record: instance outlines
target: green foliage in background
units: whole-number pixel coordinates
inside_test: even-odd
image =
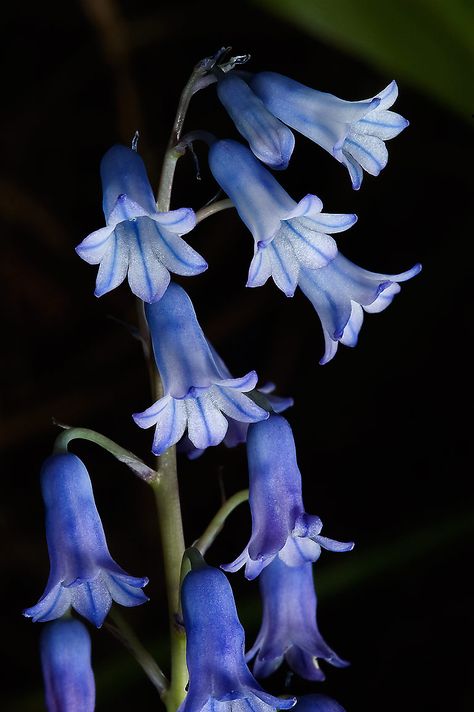
[[[377,68],[435,98],[471,122],[474,111],[474,3],[470,0],[254,0],[252,1],[300,26],[305,31],[358,56]]]

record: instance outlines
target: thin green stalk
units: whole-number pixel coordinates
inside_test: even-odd
[[[242,503],[248,500],[250,490],[246,489],[236,493],[227,500],[218,511],[211,521],[206,529],[199,539],[195,541],[193,545],[195,549],[199,550],[202,555],[204,555],[222,529],[225,522],[234,509]]]

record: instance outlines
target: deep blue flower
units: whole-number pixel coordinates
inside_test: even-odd
[[[398,95],[397,83],[393,81],[377,95],[369,99],[360,101],[346,101],[330,94],[315,90],[285,76],[272,72],[256,73],[249,82],[252,89],[261,99],[270,112],[286,124],[315,142],[329,152],[348,169],[354,189],[359,189],[363,178],[363,170],[376,177],[388,162],[388,153],[384,142],[398,135],[409,123],[404,117],[388,109],[392,106]]]
[[[207,566],[189,572],[183,582],[181,597],[187,641],[186,657],[189,674],[189,690],[178,712],[266,712],[292,708],[296,702],[295,698],[284,699],[273,696],[263,690],[249,670],[244,656],[245,634],[238,617],[231,587],[225,575],[217,569]]]
[[[170,282],[170,272],[187,276],[199,274],[208,268],[205,260],[180,237],[194,228],[196,220],[194,212],[187,207],[167,212],[158,212],[156,204],[143,161],[136,151],[121,145],[114,145],[104,156],[101,163],[101,175],[103,190],[103,208],[107,226],[90,234],[75,248],[80,257],[91,264],[100,264],[97,276],[95,295],[99,297],[121,284],[127,275],[131,291],[142,300],[149,303],[159,300]]]
[[[309,694],[298,698],[298,702],[294,709],[297,712],[345,712],[345,710],[339,703],[325,695],[319,694]]]
[[[322,213],[322,203],[316,195],[307,195],[298,204],[293,200],[272,175],[254,156],[248,148],[233,140],[220,140],[212,144],[209,151],[209,166],[214,177],[233,202],[239,215],[255,239],[254,258],[250,268],[247,286],[260,286],[271,275],[279,288],[288,296],[292,296],[296,288],[300,268],[318,269],[329,263],[337,255],[337,246],[330,234],[346,230],[356,222],[356,216],[352,214],[336,214]],[[265,247],[271,248],[265,255],[271,259],[263,263],[259,255]]]
[[[247,423],[268,418],[268,412],[254,403],[245,393],[253,390],[257,382],[257,376],[254,370],[239,378],[229,378],[216,360],[199,324],[191,301],[184,289],[175,283],[171,283],[162,299],[151,305],[145,305],[145,312],[151,335],[156,364],[162,380],[164,396],[143,412],[132,415],[135,421],[142,429],[156,425],[152,451],[158,455],[179,441],[186,431],[190,440],[196,448],[203,449],[221,443],[228,430],[228,418]]]
[[[40,651],[45,691],[45,701],[48,712],[93,712],[95,708],[95,684],[93,672],[91,665],[91,643],[89,634],[84,624],[72,618],[65,618],[46,624],[42,631],[40,639]]]
[[[23,611],[25,616],[43,622],[59,618],[71,607],[98,627],[102,625],[113,601],[128,607],[138,605],[148,600],[141,588],[148,584],[148,579],[129,576],[112,558],[108,549],[102,524],[95,503],[90,477],[83,463],[76,455],[69,453],[51,455],[44,463],[41,472],[41,484],[46,513],[46,535],[51,567],[45,591],[36,605]]]
[[[253,671],[256,677],[266,677],[274,672],[285,659],[291,669],[301,677],[310,680],[324,680],[325,676],[318,663],[318,659],[322,659],[337,667],[344,667],[348,664],[336,655],[324,641],[318,629],[316,617],[316,607],[317,603],[313,577],[313,564],[309,562],[297,567],[289,567],[279,557],[275,557],[271,563],[262,571],[259,580],[263,606],[263,615],[262,624],[256,640],[246,657],[247,662],[256,656]]]
[[[350,551],[354,543],[343,543],[321,536],[322,523],[319,517],[306,514],[303,504],[301,475],[297,465],[295,444],[290,426],[283,416],[272,414],[267,421],[250,425],[247,436],[247,453],[249,473],[249,498],[252,520],[252,531],[249,543],[233,563],[222,565],[223,570],[234,572],[245,566],[245,577],[252,580],[278,556],[289,566],[300,566],[307,562],[314,562],[320,557],[321,547],[333,551]]]
[[[217,95],[233,120],[239,132],[247,141],[254,155],[271,168],[277,170],[286,169],[294,148],[295,141],[294,136],[290,129],[266,109],[262,101],[257,97],[244,80],[232,73],[228,73],[219,78],[217,86]]]
[[[409,280],[421,271],[421,264],[416,264],[407,271],[394,275],[374,273],[357,266],[339,253],[337,257],[325,267],[319,270],[300,269],[298,285],[311,302],[321,321],[325,342],[325,352],[319,364],[325,364],[333,358],[337,350],[339,342],[347,346],[354,347],[357,343],[358,337],[363,321],[364,312],[373,313],[381,312],[389,306],[393,298],[401,289],[398,283]]]

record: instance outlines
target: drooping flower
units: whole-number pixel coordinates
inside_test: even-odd
[[[310,695],[305,695],[299,698],[297,704],[294,708],[295,712],[345,712],[345,710],[339,703],[325,695],[319,694],[308,694]]]
[[[266,109],[262,101],[257,97],[244,80],[232,73],[219,76],[217,87],[217,93],[221,102],[228,112],[240,134],[246,139],[255,156],[272,169],[281,170],[287,167],[294,148],[295,141],[294,136],[290,129]]]
[[[282,412],[293,405],[294,401],[291,397],[285,397],[274,395],[275,384],[268,382],[256,389],[257,396],[260,396],[263,403],[268,404],[268,411],[273,410],[276,414]],[[225,436],[222,442],[226,447],[231,448],[246,441],[247,434],[249,423],[236,420],[230,417],[227,417],[229,425]],[[195,459],[201,456],[205,450],[201,449],[196,449],[187,436],[184,436],[179,443],[179,450],[187,455],[189,459]],[[210,342],[208,342],[213,356],[218,367],[223,376],[231,379],[232,375],[227,366]]]
[[[71,618],[64,618],[46,624],[42,631],[40,639],[40,651],[45,693],[45,702],[48,712],[94,712],[95,706],[95,685],[94,676],[91,664],[91,643],[89,634],[84,624],[78,620]]]
[[[260,98],[270,112],[290,127],[312,140],[331,154],[348,169],[354,189],[359,189],[363,178],[363,170],[376,177],[388,162],[388,152],[384,142],[398,135],[409,123],[406,119],[397,113],[388,110],[394,103],[398,95],[398,87],[394,80],[385,89],[370,99],[359,101],[346,101],[328,93],[318,91],[280,74],[272,72],[262,72],[254,75],[249,82],[251,88]]]
[[[151,305],[145,305],[145,312],[151,335],[156,363],[163,385],[164,395],[143,413],[134,413],[133,418],[139,427],[146,428],[156,425],[152,450],[157,456],[179,441],[186,431],[190,440],[196,448],[203,449],[221,443],[228,430],[228,418],[242,422],[253,422],[267,418],[269,413],[244,394],[256,388],[257,374],[253,370],[240,378],[229,378],[216,361],[197,319],[191,300],[183,288],[175,283],[171,283],[162,299]]]
[[[271,274],[278,287],[288,296],[292,296],[296,288],[300,268],[318,269],[329,263],[337,255],[337,246],[330,234],[345,231],[357,221],[356,215],[322,213],[322,203],[316,195],[307,195],[298,204],[293,200],[272,175],[254,156],[248,148],[233,140],[219,140],[212,144],[209,150],[209,165],[213,176],[234,204],[240,217],[253,235],[255,242],[255,255],[250,268],[247,286],[261,286]],[[266,247],[271,249],[265,254],[271,259],[261,264],[259,254]]]
[[[100,264],[97,276],[95,294],[99,297],[120,285],[128,274],[128,282],[133,293],[145,302],[151,303],[161,298],[170,281],[170,272],[187,276],[196,275],[207,269],[207,262],[180,237],[194,228],[196,220],[193,210],[187,207],[167,212],[158,212],[156,204],[143,161],[136,151],[121,145],[114,145],[104,156],[101,163],[101,175],[103,190],[103,208],[107,226],[90,234],[75,248],[80,257],[91,264]]]
[[[295,698],[284,699],[273,696],[263,690],[249,670],[244,656],[245,634],[238,617],[231,587],[225,575],[217,569],[207,566],[189,572],[183,582],[181,596],[187,641],[186,655],[189,674],[189,690],[178,712],[270,712],[274,710],[290,709],[296,702]]]
[[[249,475],[249,499],[252,522],[252,530],[249,543],[235,561],[220,567],[227,571],[234,572],[245,566],[245,577],[250,580],[256,578],[277,556],[289,566],[301,566],[306,562],[314,562],[319,558],[322,548],[338,552],[351,550],[355,544],[339,542],[321,535],[322,523],[319,517],[307,514],[304,509],[302,497],[302,481],[296,458],[296,450],[291,427],[283,416],[272,414],[267,421],[250,425],[247,436],[247,452]]]
[[[300,269],[298,286],[311,302],[321,321],[325,342],[325,352],[319,363],[323,365],[333,358],[337,350],[339,342],[347,346],[354,347],[357,343],[358,337],[363,321],[364,312],[373,313],[381,312],[389,306],[393,298],[401,289],[398,283],[409,280],[421,271],[421,264],[415,264],[411,269],[396,275],[374,273],[357,266],[339,253],[337,257],[325,267],[319,270]]]
[[[256,640],[246,657],[248,662],[256,656],[253,671],[257,678],[266,677],[274,672],[285,659],[291,669],[302,678],[309,680],[324,680],[325,676],[318,663],[318,659],[322,659],[337,667],[344,667],[348,664],[338,656],[324,641],[318,629],[316,617],[317,602],[313,578],[313,564],[308,562],[296,567],[288,567],[279,557],[275,557],[271,563],[262,571],[259,580],[263,606],[262,624]]]
[[[83,463],[76,455],[69,453],[52,454],[44,463],[41,472],[41,486],[46,512],[46,535],[51,569],[44,593],[36,605],[23,611],[25,616],[37,621],[43,622],[59,618],[71,607],[99,628],[109,611],[113,600],[121,605],[129,607],[138,605],[149,600],[141,590],[148,582],[148,578],[138,578],[128,575],[112,558],[109,552],[101,520],[95,504],[90,477]]]

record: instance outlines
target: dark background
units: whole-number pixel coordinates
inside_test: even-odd
[[[318,318],[301,292],[288,300],[270,283],[257,290],[244,289],[253,238],[231,210],[218,214],[200,224],[189,239],[210,265],[207,273],[181,282],[193,299],[201,324],[236,376],[255,368],[261,379],[277,382],[279,393],[295,397],[295,406],[286,413],[296,439],[307,510],[323,517],[326,535],[358,544],[352,553],[340,556],[324,553],[317,567],[320,628],[328,643],[353,664],[346,670],[326,669],[327,682],[309,686],[281,671],[263,685],[276,693],[289,681],[288,692],[322,691],[337,698],[349,712],[472,710],[474,705],[472,642],[472,467],[467,438],[472,438],[470,311],[472,230],[469,149],[472,153],[470,118],[410,83],[249,3],[115,2],[11,4],[3,6],[1,168],[0,214],[3,254],[0,273],[3,294],[1,363],[3,512],[0,521],[3,546],[2,627],[2,710],[42,710],[42,685],[37,649],[39,628],[20,616],[23,608],[34,604],[44,588],[48,570],[38,472],[59,431],[52,420],[96,429],[150,461],[151,432],[136,428],[130,416],[151,403],[141,346],[121,323],[136,325],[136,303],[125,285],[98,300],[93,295],[96,269],[79,260],[73,249],[88,233],[103,225],[98,167],[102,154],[117,140],[128,144],[136,129],[152,183],[156,182],[180,92],[195,63],[225,45],[252,56],[248,70],[271,69],[347,99],[366,99],[397,78],[401,94],[394,108],[411,120],[410,127],[389,144],[389,165],[377,179],[366,175],[360,192],[352,191],[346,170],[323,151],[300,136],[289,170],[277,177],[296,201],[310,191],[320,196],[327,212],[357,212],[360,222],[337,240],[344,254],[368,269],[394,274],[422,261],[423,273],[405,285],[385,314],[367,316],[356,350],[341,347],[330,365],[318,366],[324,343]],[[166,667],[165,605],[154,504],[146,485],[94,445],[76,441],[71,447],[89,467],[112,554],[132,575],[149,575],[151,603],[123,613]],[[215,447],[196,462],[179,461],[187,542],[197,537],[220,504],[220,482],[228,495],[247,485],[244,447],[232,451]],[[154,709],[159,699],[132,659],[106,631],[92,631],[99,710]],[[205,151],[198,149],[203,179],[197,183],[192,158],[184,157],[178,167],[172,207],[202,207],[217,191],[207,171]],[[238,137],[211,87],[194,97],[185,127]],[[244,506],[231,519],[208,556],[212,565],[232,560],[248,540],[249,516]],[[250,643],[258,630],[258,585],[246,582],[241,572],[231,577]]]

